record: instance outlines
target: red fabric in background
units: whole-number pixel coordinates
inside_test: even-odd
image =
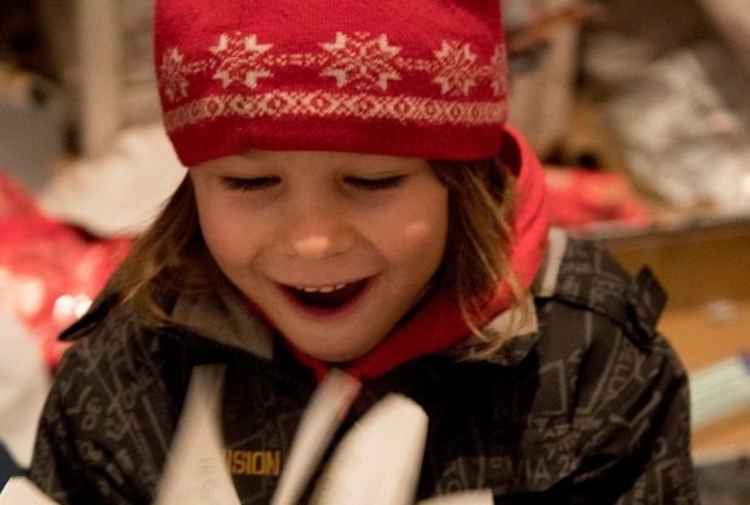
[[[75,228],[47,217],[23,188],[0,171],[0,305],[7,307],[24,323],[38,340],[45,359],[50,367],[55,367],[67,345],[57,341],[58,334],[82,315],[103,287],[107,279],[128,252],[131,241],[126,239],[98,240]]]
[[[547,184],[551,223],[555,226],[578,231],[592,230],[596,228],[639,228],[649,226],[653,221],[650,209],[639,199],[628,178],[625,174],[617,172],[602,172],[570,168],[547,168],[545,173]]]

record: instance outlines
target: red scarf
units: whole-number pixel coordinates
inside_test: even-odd
[[[403,325],[399,327],[367,354],[341,367],[348,373],[363,380],[376,378],[404,363],[421,356],[444,351],[464,341],[472,333],[462,315],[454,294],[445,290],[433,295],[423,308]],[[503,144],[503,162],[517,176],[516,191],[516,206],[513,224],[514,238],[511,264],[521,284],[527,288],[531,285],[543,259],[549,226],[545,198],[546,190],[543,171],[540,163],[523,138],[515,131],[508,129]],[[511,305],[511,292],[507,283],[503,281],[498,287],[494,297],[482,312],[478,321],[480,327],[489,322]],[[325,376],[329,368],[328,364],[304,353],[286,341],[298,359],[313,370],[319,381]]]

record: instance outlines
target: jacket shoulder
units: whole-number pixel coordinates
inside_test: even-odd
[[[561,400],[567,395],[582,402],[590,395],[598,407],[590,408],[606,414],[607,408],[616,409],[622,394],[646,394],[658,381],[665,380],[667,384],[684,384],[688,380],[683,364],[667,339],[658,331],[657,323],[666,303],[666,293],[648,268],[643,268],[635,277],[628,274],[603,246],[589,241],[568,239],[558,268],[555,289],[537,300],[538,334],[535,350],[542,371],[540,385],[562,392],[554,395],[551,389],[548,398]],[[570,404],[560,409],[569,415],[580,414],[579,405]],[[565,384],[550,385],[554,373],[567,377]]]
[[[591,312],[608,319],[621,329],[641,347],[648,347],[658,334],[657,323],[667,303],[667,294],[649,267],[645,266],[634,276],[628,273],[604,246],[594,242],[577,239],[567,239],[564,251],[559,261],[554,288],[551,292],[541,298]]]
[[[680,359],[670,344],[657,330],[656,325],[666,302],[666,294],[649,269],[642,269],[635,277],[628,274],[604,247],[592,242],[568,239],[558,267],[556,286],[538,300],[539,335],[534,354],[537,390],[529,413],[526,443],[528,452],[544,461],[550,454],[564,453],[547,473],[530,473],[526,475],[530,489],[562,490],[564,482],[575,483],[575,489],[593,502],[607,494],[605,502],[637,492],[636,484],[649,487],[647,493],[660,503],[673,503],[666,496],[685,497],[684,503],[694,503],[694,484],[689,451],[690,439],[687,375]],[[665,483],[661,492],[656,488],[659,482]],[[672,479],[674,472],[678,472],[680,478]]]
[[[153,492],[174,431],[190,370],[181,366],[179,347],[157,333],[145,329],[131,314],[117,310],[102,310],[90,313],[82,326],[69,333],[76,340],[65,353],[58,368],[40,420],[29,477],[46,493],[61,504],[76,503],[147,503]]]

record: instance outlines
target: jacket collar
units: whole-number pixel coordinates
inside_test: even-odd
[[[543,262],[530,288],[528,296],[519,304],[501,313],[487,324],[483,330],[487,333],[498,333],[508,335],[507,341],[486,361],[503,366],[515,366],[525,359],[528,354],[538,341],[540,334],[540,324],[536,301],[540,299],[550,298],[557,293],[558,276],[567,245],[568,239],[566,233],[562,229],[551,228],[548,235],[548,243]],[[478,338],[473,336],[468,343],[469,351],[473,347],[479,347],[485,343]]]
[[[179,325],[187,328],[194,333],[215,341],[223,345],[240,349],[267,360],[273,359],[273,339],[272,330],[259,319],[251,316],[248,310],[247,303],[242,296],[227,280],[215,282],[215,290],[210,293],[201,293],[179,296],[172,311],[172,320]]]

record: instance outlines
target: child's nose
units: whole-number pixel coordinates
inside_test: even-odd
[[[291,244],[295,255],[307,259],[313,259],[317,260],[342,254],[346,252],[352,248],[354,242],[352,234],[340,229],[337,233],[328,233],[324,234],[308,235],[294,239]]]
[[[342,254],[350,250],[354,245],[356,238],[352,226],[339,216],[334,209],[309,210],[305,215],[299,215],[289,230],[288,243],[294,255],[301,258],[318,260]]]
[[[310,236],[293,241],[293,246],[295,253],[302,257],[320,259],[330,255],[334,250],[332,240],[326,236]]]

